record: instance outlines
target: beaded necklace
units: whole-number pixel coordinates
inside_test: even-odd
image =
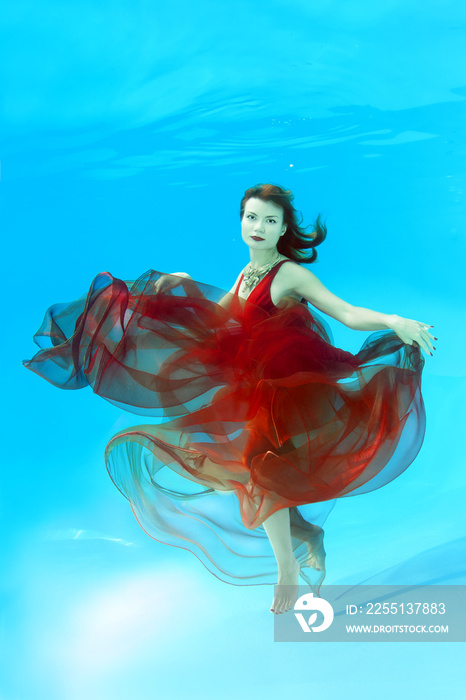
[[[273,260],[269,263],[262,267],[256,269],[252,268],[251,263],[246,266],[243,271],[243,283],[245,287],[254,287],[277,263],[281,261],[280,257]]]

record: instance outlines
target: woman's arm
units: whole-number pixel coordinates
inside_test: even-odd
[[[374,330],[393,329],[393,324],[398,317],[394,314],[387,314],[363,307],[357,307],[353,306],[347,316],[347,320],[346,325],[353,330]]]
[[[357,307],[347,302],[330,292],[311,271],[298,265],[288,266],[284,264],[283,268],[288,267],[286,280],[290,285],[290,291],[294,291],[306,299],[317,308],[353,330],[377,330],[392,329],[404,343],[411,344],[415,341],[430,354],[429,347],[433,348],[430,338],[436,339],[428,330],[429,324],[401,317],[395,314],[387,314],[362,307]]]
[[[230,290],[218,303],[218,305],[222,306],[225,310],[229,310],[232,299],[235,293],[236,287],[238,283],[241,276],[242,272],[240,272]]]
[[[318,309],[349,327],[355,317],[355,312],[357,308],[330,292],[311,271],[297,264],[290,264],[286,263],[281,267],[284,273],[284,281],[288,288],[287,293],[295,292],[299,297],[303,297]],[[377,322],[382,323],[382,316],[387,317],[383,319],[384,324],[388,321],[388,317],[384,314],[378,314]],[[383,325],[382,328],[387,328],[387,325]]]
[[[163,273],[153,284],[153,292],[156,293],[165,292],[181,285],[188,296],[193,291],[197,297],[206,298],[195,282],[188,273],[182,272],[177,272],[175,273]]]
[[[207,298],[199,288],[197,284],[188,273],[181,272],[180,272],[163,275],[155,282],[154,287],[155,292],[165,291],[171,288],[181,285],[188,296],[194,293],[195,296],[206,299]],[[238,282],[241,276],[242,272],[240,272],[230,291],[218,302],[218,305],[228,311]],[[179,278],[179,281],[172,278],[174,277]]]

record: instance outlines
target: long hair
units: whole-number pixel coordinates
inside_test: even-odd
[[[327,232],[327,227],[321,220],[321,214],[319,214],[313,226],[313,231],[309,234],[305,230],[309,226],[301,227],[303,219],[298,222],[298,213],[292,204],[294,196],[290,190],[286,190],[278,185],[268,184],[258,184],[246,190],[240,204],[240,218],[243,218],[246,202],[251,198],[256,198],[265,201],[270,201],[282,208],[284,212],[284,223],[287,227],[285,234],[281,236],[277,244],[278,252],[299,263],[311,263],[316,261],[317,255],[315,248],[325,240]],[[312,249],[312,255],[308,256],[303,251]]]

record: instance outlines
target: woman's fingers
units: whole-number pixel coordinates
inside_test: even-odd
[[[415,339],[415,341],[425,352],[431,356],[434,354],[430,351],[435,348],[431,341],[427,336],[425,332],[421,331],[419,338],[420,339]]]
[[[175,274],[162,274],[153,284],[153,289],[154,293],[159,293],[167,291],[180,285],[181,283],[181,277]]]
[[[428,344],[430,348],[434,347],[430,339],[434,337],[427,331],[422,328],[420,332],[420,336],[424,342]]]
[[[416,343],[419,347],[423,349],[426,354],[433,356],[432,350],[436,349],[431,340],[438,340],[430,331],[431,325],[410,319],[400,318],[399,322],[394,329],[402,340],[408,344]]]
[[[428,329],[432,327],[427,324],[421,324],[421,330],[422,346],[430,355],[434,355],[430,350],[435,350],[435,346],[434,346],[431,340],[438,340]]]
[[[429,348],[422,332],[422,330],[419,339],[416,341],[420,346],[427,354],[432,355],[432,353]]]

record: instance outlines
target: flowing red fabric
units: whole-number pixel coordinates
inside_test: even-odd
[[[370,492],[393,480],[411,464],[421,447],[425,430],[425,411],[420,388],[424,362],[419,346],[404,344],[392,330],[370,333],[356,355],[335,347],[328,325],[305,301],[287,297],[274,306],[269,287],[283,260],[266,275],[245,300],[229,293],[229,310],[219,304],[226,291],[191,279],[166,292],[154,293],[154,283],[163,273],[151,269],[135,281],[125,282],[105,272],[95,276],[88,293],[73,303],[51,305],[34,340],[42,349],[22,364],[59,388],[75,390],[90,385],[95,393],[125,410],[153,419],[118,432],[106,446],[105,459],[109,475],[130,504],[141,527],[157,541],[190,550],[218,578],[232,584],[276,583],[277,565],[262,522],[279,509],[289,508],[293,550],[299,562],[301,578],[318,594],[325,574],[324,521],[338,498]],[[311,555],[319,555],[320,571]]]

